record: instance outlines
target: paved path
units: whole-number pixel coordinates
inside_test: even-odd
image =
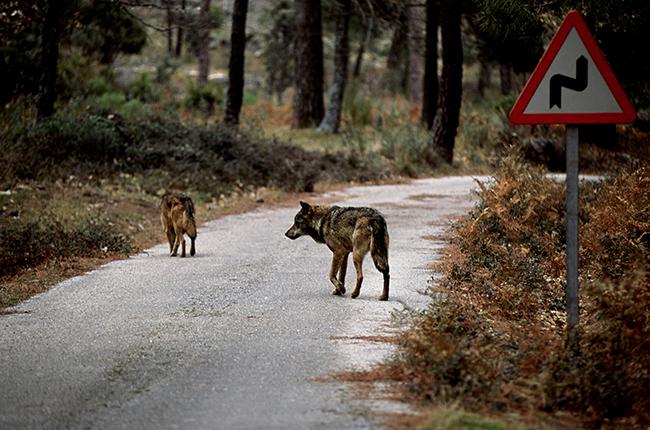
[[[442,232],[449,226],[449,218],[466,212],[472,206],[470,190],[476,187],[471,177],[424,179],[411,184],[351,188],[333,195],[342,205],[368,205],[380,209],[387,217],[390,235],[391,296],[389,302],[380,302],[381,276],[366,257],[364,286],[358,299],[331,296],[327,276],[332,253],[307,237],[292,241],[283,236],[298,208],[256,211],[211,222],[199,231],[196,257],[170,259],[163,244],[126,260],[115,261],[85,275],[71,279],[15,308],[15,314],[0,317],[0,429],[85,428],[112,429],[343,429],[379,428],[374,416],[392,405],[351,399],[344,384],[317,380],[341,369],[363,368],[384,358],[391,352],[387,344],[361,341],[357,336],[385,334],[391,330],[391,312],[405,308],[423,309],[430,300],[423,293],[431,276],[428,268],[441,244],[425,238]],[[347,283],[352,285],[355,273],[351,264]]]

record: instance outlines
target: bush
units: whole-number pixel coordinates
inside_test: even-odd
[[[223,89],[221,85],[212,83],[204,84],[198,84],[191,82],[188,87],[184,102],[186,107],[198,110],[210,116],[214,111],[215,107],[219,105],[223,102]]]
[[[120,92],[107,92],[100,95],[94,99],[94,103],[99,110],[109,112],[116,112],[126,103],[127,99],[125,94]]]
[[[548,342],[538,334],[552,328],[556,314],[562,307],[562,285],[546,274],[554,262],[553,256],[561,247],[562,218],[561,214],[563,197],[560,185],[546,178],[541,170],[521,165],[514,159],[506,159],[489,187],[482,183],[478,204],[468,217],[455,225],[452,240],[442,271],[446,275],[437,291],[442,292],[447,299],[435,303],[415,322],[413,330],[403,337],[399,358],[416,391],[449,402],[460,401],[472,409],[486,403],[498,411],[510,402],[518,402],[523,395],[520,386],[521,366],[540,368]],[[501,388],[505,385],[512,385],[506,393]]]
[[[104,115],[117,114],[123,115],[127,117],[134,118],[146,116],[150,114],[151,110],[149,106],[145,104],[139,99],[128,99],[125,94],[118,92],[108,92],[99,96],[94,99],[94,104],[98,111]]]
[[[24,125],[24,129],[13,130],[13,134],[0,143],[2,151],[0,159],[7,167],[0,175],[3,184],[10,184],[19,179],[37,179],[45,175],[56,178],[72,174],[76,175],[83,171],[107,170],[115,158],[124,158],[125,151],[120,133],[108,119],[95,115],[78,116],[67,112],[60,112],[45,121]]]
[[[342,116],[348,126],[353,127],[370,125],[372,122],[372,115],[373,107],[372,98],[362,95],[360,90],[358,81],[354,80],[349,82],[346,87],[342,107]]]
[[[648,269],[650,265],[650,175],[645,167],[605,183],[589,207],[589,221],[582,227],[581,264],[584,273],[581,298],[583,310],[582,322],[581,355],[578,360],[561,352],[554,357],[553,366],[555,376],[545,382],[553,405],[590,412],[597,421],[619,417],[632,417],[646,423],[650,422],[650,399],[646,392],[650,382],[650,349],[645,346],[650,335],[650,273]]]
[[[47,215],[42,216],[30,222],[19,219],[3,222],[0,232],[0,277],[16,273],[19,269],[36,265],[47,260],[55,260],[74,257],[90,257],[109,254],[115,254],[126,255],[133,251],[133,244],[130,238],[116,230],[107,219],[99,218],[90,218],[81,220],[66,226],[59,220]]]
[[[155,102],[159,101],[161,95],[159,89],[149,74],[143,71],[134,81],[129,84],[127,92],[129,99],[147,103]]]
[[[383,130],[380,139],[381,147],[380,154],[393,161],[396,169],[398,173],[410,176],[414,176],[431,170],[431,166],[426,163],[429,141],[429,133],[422,127],[418,125],[404,125],[396,128]]]
[[[0,185],[7,187],[20,180],[31,179],[58,179],[73,175],[78,176],[91,175],[108,177],[122,173],[144,175],[151,184],[160,188],[162,177],[169,181],[163,188],[189,188],[218,195],[232,188],[238,183],[246,187],[269,186],[292,190],[311,190],[316,181],[367,180],[381,178],[385,171],[378,166],[340,155],[311,153],[294,146],[253,136],[225,126],[187,126],[174,119],[150,115],[144,120],[112,113],[106,116],[83,112],[61,111],[43,122],[19,124],[0,141],[0,163],[8,167],[0,173]]]
[[[649,268],[650,177],[646,168],[626,174],[609,183],[583,186],[581,193],[581,354],[577,357],[564,351],[564,186],[544,177],[542,171],[508,159],[498,171],[493,184],[481,186],[478,204],[468,217],[455,225],[451,245],[446,251],[441,269],[445,276],[436,290],[445,299],[433,303],[401,340],[398,361],[403,379],[419,394],[447,402],[460,402],[468,408],[497,410],[527,408],[570,409],[588,420],[616,419],[625,428],[644,426],[650,422],[650,401],[645,392],[650,384],[650,348],[644,347],[650,334],[650,283]]]

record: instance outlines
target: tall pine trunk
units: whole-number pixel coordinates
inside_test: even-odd
[[[415,3],[411,3],[407,8],[408,31],[409,65],[409,72],[408,95],[410,102],[419,103],[422,101],[422,85],[424,73],[424,30],[425,24],[424,11],[421,4]]]
[[[360,77],[362,67],[365,50],[370,40],[371,35],[373,26],[373,18],[374,17],[370,16],[367,23],[363,27],[362,38],[358,47],[354,66],[353,73],[353,77],[356,78]]]
[[[425,56],[421,121],[427,129],[431,129],[436,114],[439,88],[437,67],[438,57],[437,47],[438,43],[439,7],[438,0],[426,0],[426,24],[425,47]]]
[[[485,56],[479,55],[479,61],[480,65],[478,83],[477,89],[481,98],[485,97],[485,93],[491,84],[491,70],[490,65]]]
[[[231,47],[229,65],[229,84],[227,94],[225,117],[224,119],[225,123],[235,125],[239,123],[239,118],[243,97],[246,36],[246,21],[248,5],[248,0],[235,0],[233,7],[231,38]]]
[[[440,21],[441,27],[443,67],[441,77],[437,112],[432,129],[431,145],[433,152],[449,164],[453,162],[454,145],[459,121],[462,94],[463,52],[461,33],[461,15],[460,4],[455,0],[442,0]],[[435,157],[431,157],[430,162],[434,162]]]
[[[499,69],[500,75],[500,81],[501,91],[502,95],[507,95],[511,93],[513,89],[513,69],[511,65],[507,64],[501,64]]]
[[[181,0],[181,9],[179,14],[178,23],[177,36],[175,48],[175,56],[180,57],[182,52],[183,34],[183,27],[185,24],[186,20],[185,18],[186,0]]]
[[[44,4],[44,20],[42,25],[41,40],[41,75],[39,89],[39,97],[37,109],[37,114],[39,119],[47,118],[53,114],[55,110],[55,104],[57,96],[56,90],[60,32],[61,28],[60,16],[62,5],[60,0],[47,0],[43,2]]]
[[[296,25],[295,64],[295,87],[293,103],[293,115],[292,128],[298,128],[312,127],[320,124],[324,114],[323,91],[323,54],[321,12],[320,0],[294,0]]]
[[[351,0],[337,0],[336,31],[335,35],[334,74],[332,85],[330,91],[329,101],[326,113],[319,127],[319,131],[326,133],[337,133],[339,129],[343,98],[346,85],[349,56],[349,40],[348,35],[351,4]]]
[[[400,92],[405,90],[403,83],[405,81],[404,76],[408,69],[405,60],[408,54],[408,47],[407,43],[408,27],[406,14],[402,13],[398,19],[394,29],[386,61],[386,84],[391,92]]]
[[[172,0],[165,0],[166,14],[166,26],[167,48],[168,54],[170,57],[173,53],[173,23]]]
[[[198,59],[199,65],[198,82],[207,84],[210,64],[210,55],[209,51],[210,39],[210,6],[211,0],[201,0],[198,23]]]

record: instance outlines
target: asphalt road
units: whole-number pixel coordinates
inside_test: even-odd
[[[307,237],[292,241],[284,236],[299,208],[256,211],[209,222],[199,232],[196,257],[183,259],[167,257],[167,245],[160,245],[129,259],[112,262],[95,271],[66,281],[13,309],[16,313],[0,317],[0,429],[177,429],[356,429],[381,427],[376,417],[397,405],[353,398],[347,385],[337,382],[323,382],[323,378],[340,370],[364,368],[385,358],[391,352],[389,344],[362,340],[358,336],[381,335],[392,331],[391,314],[395,311],[424,308],[430,299],[424,293],[432,274],[429,268],[442,244],[430,239],[448,229],[450,217],[467,212],[472,206],[473,179],[466,176],[415,181],[411,184],[351,188],[333,195],[340,205],[376,207],[386,215],[390,236],[391,297],[387,303],[378,301],[382,282],[368,255],[364,265],[364,285],[358,298],[332,296],[328,278],[331,251]],[[354,285],[354,269],[350,263],[347,284]],[[314,196],[312,204],[324,197]]]

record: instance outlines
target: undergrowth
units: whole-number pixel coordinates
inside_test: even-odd
[[[366,166],[363,161],[335,154],[312,153],[291,145],[255,136],[221,125],[206,126],[188,125],[169,117],[154,115],[132,118],[114,114],[86,112],[62,111],[45,121],[33,123],[26,121],[4,131],[0,145],[0,163],[6,167],[0,174],[0,186],[9,187],[22,180],[54,180],[72,175],[79,176],[91,175],[109,177],[119,174],[142,174],[148,178],[147,190],[155,192],[161,188],[193,189],[218,195],[229,191],[236,183],[251,187],[268,186],[295,191],[311,190],[317,181],[373,180],[385,176],[386,172],[374,165]]]
[[[109,220],[100,216],[94,217],[89,217],[69,223],[47,215],[42,215],[37,219],[25,222],[17,218],[5,220],[1,223],[0,236],[0,277],[11,275],[23,268],[33,266],[48,260],[56,260],[80,256],[89,257],[111,254],[128,255],[133,249],[133,242],[131,238],[119,232],[114,228]]]
[[[583,184],[581,191],[581,354],[577,358],[564,351],[564,186],[544,176],[542,170],[523,165],[511,158],[502,163],[492,184],[481,184],[478,205],[468,217],[458,222],[440,268],[445,276],[436,289],[446,298],[432,304],[401,339],[397,364],[399,377],[420,397],[445,403],[458,402],[470,410],[515,411],[523,412],[568,410],[581,416],[585,423],[613,422],[621,426],[642,428],[650,422],[650,405],[646,390],[650,383],[650,350],[647,346],[650,324],[650,279],[648,275],[650,248],[650,171],[642,168],[601,184]]]

